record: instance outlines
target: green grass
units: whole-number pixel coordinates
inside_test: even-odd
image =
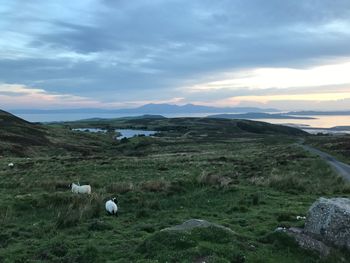
[[[273,234],[277,226],[302,226],[304,222],[296,220],[296,215],[305,215],[310,205],[320,196],[349,196],[350,188],[320,159],[305,152],[293,143],[295,139],[291,137],[269,135],[259,136],[220,137],[215,140],[165,136],[158,138],[136,137],[125,143],[115,145],[113,151],[104,153],[98,151],[87,156],[34,157],[30,159],[14,157],[0,158],[0,261],[10,262],[192,262],[201,259],[211,262],[260,262],[337,262],[346,255],[337,250],[332,257],[320,261],[318,255],[299,249],[292,240],[284,235]],[[178,224],[191,218],[198,218],[224,225],[237,233],[229,236],[214,229],[196,230],[186,234],[158,232],[164,228]],[[91,196],[75,196],[66,187],[70,182],[91,183],[93,192]],[[119,196],[120,216],[115,218],[105,214],[104,201],[115,195]],[[230,178],[229,184],[220,184],[222,178]],[[7,167],[9,162],[15,162],[14,170]]]
[[[321,260],[319,256],[299,248],[292,239],[283,234],[273,232],[276,227],[303,226],[303,222],[296,219],[296,215],[305,215],[310,205],[321,196],[350,196],[350,186],[340,178],[320,159],[304,151],[294,143],[305,133],[292,128],[242,120],[227,120],[192,118],[179,118],[173,119],[157,118],[102,120],[94,120],[46,125],[34,125],[0,111],[0,153],[4,155],[0,159],[0,262],[198,262],[202,261],[211,262],[339,262],[350,255],[336,249],[330,257]],[[137,137],[121,141],[113,140],[114,133],[98,134],[70,131],[75,127],[98,127],[112,130],[116,128],[137,128],[161,131],[158,137]],[[159,231],[167,227],[179,224],[191,218],[201,218],[227,227],[235,232],[229,234],[217,228],[199,229],[184,233]],[[70,192],[68,185],[73,182],[91,184],[93,192],[92,196],[77,196]],[[104,202],[117,194],[119,202],[119,217],[108,216],[104,210]],[[321,144],[323,138],[310,137],[306,140],[317,140]],[[7,165],[10,161],[16,164],[12,170]]]

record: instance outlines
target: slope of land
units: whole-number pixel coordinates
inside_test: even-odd
[[[62,154],[70,154],[74,153],[79,154],[87,154],[100,151],[102,147],[106,147],[107,150],[113,142],[113,138],[100,134],[93,134],[73,133],[68,129],[61,126],[51,127],[45,125],[32,123],[26,121],[4,111],[0,111],[0,155],[6,156],[10,155],[15,156],[24,156],[29,157]]]
[[[327,258],[320,260],[319,256],[299,248],[290,236],[273,231],[278,227],[301,227],[305,223],[296,216],[305,216],[309,207],[319,196],[349,196],[350,188],[323,160],[305,151],[295,144],[302,132],[264,124],[259,122],[185,118],[181,119],[155,119],[113,120],[90,123],[95,127],[145,127],[149,129],[162,128],[162,136],[150,137],[136,137],[115,143],[112,151],[91,151],[88,156],[57,154],[53,157],[36,155],[30,159],[4,156],[0,160],[0,252],[0,262],[194,262],[269,262],[273,263],[316,262],[341,262],[350,256],[346,252],[336,250]],[[191,218],[198,218],[222,225],[234,231],[229,235],[212,228],[181,234],[174,233],[164,234],[162,229],[179,224]],[[88,133],[73,132],[68,129],[83,123],[69,123],[50,126],[39,126],[51,143],[52,138],[46,134],[64,130],[67,144],[85,145]],[[88,196],[74,195],[66,186],[73,182],[92,185],[92,194]],[[116,194],[118,198],[119,217],[109,216],[104,212],[104,202]],[[104,149],[105,144],[101,143],[94,146]],[[15,163],[13,168],[8,167],[9,162]]]
[[[63,122],[64,125],[74,128],[82,128],[89,127],[106,129],[117,128],[130,128],[161,131],[160,136],[183,136],[183,135],[196,137],[198,138],[203,137],[216,138],[214,139],[246,135],[263,134],[290,135],[298,136],[308,134],[300,129],[280,125],[276,125],[263,122],[244,120],[234,120],[214,118],[168,118],[160,117],[158,118],[130,118],[108,119],[101,119],[97,121],[91,120],[86,120],[71,122]]]

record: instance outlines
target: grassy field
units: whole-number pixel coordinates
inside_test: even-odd
[[[327,258],[321,260],[318,255],[300,249],[293,240],[284,234],[273,232],[276,227],[303,226],[304,222],[296,219],[297,215],[305,215],[310,205],[320,196],[350,196],[350,186],[337,177],[323,161],[305,152],[295,144],[297,137],[267,132],[260,133],[244,132],[239,127],[236,132],[214,129],[215,125],[202,126],[195,122],[181,130],[177,122],[172,129],[163,132],[161,137],[137,137],[113,144],[106,153],[98,150],[83,154],[75,151],[54,156],[44,154],[30,157],[0,157],[0,262],[202,262],[282,262],[341,262],[350,257],[345,252],[337,251]],[[163,232],[159,231],[192,218],[204,219],[233,229],[234,235],[211,228],[193,231],[189,233]],[[67,186],[72,182],[90,183],[94,192],[91,196],[78,196],[71,193]],[[107,216],[104,210],[104,202],[116,194],[119,198],[119,217]],[[110,135],[87,135],[77,131],[73,137],[100,136],[107,142]],[[11,169],[6,165],[12,161],[16,166]],[[56,131],[65,128],[49,127]],[[80,140],[75,144],[84,145]]]

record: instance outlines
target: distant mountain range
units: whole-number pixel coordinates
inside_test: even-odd
[[[291,111],[286,113],[280,113],[282,111],[272,108],[242,107],[217,107],[189,104],[184,105],[166,104],[151,104],[153,103],[134,108],[114,109],[84,108],[70,109],[20,109],[8,110],[14,114],[141,114],[139,115],[150,114],[154,115],[161,114],[226,114],[231,113],[238,114],[250,114],[245,116],[235,116],[235,118],[271,118],[269,117],[285,119],[300,119],[292,116],[306,116],[329,115],[350,115],[350,111]],[[276,114],[273,116],[265,115],[259,115],[256,113],[279,113],[281,115]],[[249,116],[253,113],[255,114],[253,117]]]
[[[251,112],[253,113],[233,114],[224,114],[210,115],[206,117],[211,118],[215,118],[234,119],[303,119],[307,120],[311,119],[315,119],[315,118],[303,116],[291,116],[287,114],[281,114],[279,113],[275,114],[263,113],[259,113]]]
[[[181,114],[204,113],[236,113],[259,112],[279,112],[279,110],[270,108],[262,109],[264,108],[248,107],[215,107],[199,105],[189,104],[184,105],[164,104],[147,104],[136,108],[122,109],[104,109],[90,108],[68,109],[51,109],[47,110],[41,109],[18,109],[10,110],[11,113],[16,114],[79,114],[83,113],[94,114]]]

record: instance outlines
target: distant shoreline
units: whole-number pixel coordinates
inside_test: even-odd
[[[245,113],[243,114],[222,114],[210,115],[206,117],[209,118],[216,118],[235,119],[297,119],[308,120],[317,119],[313,117],[301,116],[294,116],[287,114],[281,114],[277,113],[273,114],[267,113]]]

